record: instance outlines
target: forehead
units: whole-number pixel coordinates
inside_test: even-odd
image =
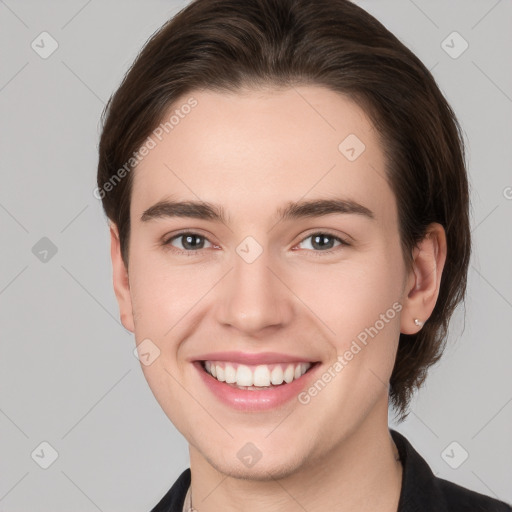
[[[239,220],[254,220],[254,215],[269,216],[284,203],[306,199],[343,197],[352,199],[370,208],[381,222],[392,222],[396,213],[395,200],[385,178],[385,159],[376,130],[364,111],[348,98],[325,88],[316,86],[303,86],[284,89],[246,90],[235,93],[222,93],[210,91],[196,91],[180,98],[162,118],[162,123],[150,136],[152,148],[134,170],[131,211],[133,218],[138,219],[148,207],[171,195],[182,200],[200,200],[223,205],[229,211],[233,210]]]

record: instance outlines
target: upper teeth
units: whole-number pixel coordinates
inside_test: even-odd
[[[311,363],[282,363],[267,365],[263,365],[249,366],[236,363],[224,362],[205,361],[205,368],[207,372],[221,382],[232,383],[241,386],[257,386],[261,387],[273,385],[279,385],[284,382],[289,383],[303,375],[311,367]]]

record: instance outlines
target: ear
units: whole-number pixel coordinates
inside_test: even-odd
[[[133,313],[130,290],[128,272],[122,259],[121,254],[121,248],[118,230],[116,224],[110,222],[111,248],[111,255],[113,270],[113,284],[119,307],[120,313],[120,318],[122,323],[125,328],[133,333],[134,329]]]
[[[438,223],[432,223],[428,226],[426,235],[413,250],[413,265],[408,277],[404,293],[408,294],[403,299],[403,308],[401,314],[401,333],[408,334],[415,334],[423,327],[415,324],[414,320],[417,319],[425,323],[431,314],[438,298],[442,273],[446,259],[447,250],[445,229]]]

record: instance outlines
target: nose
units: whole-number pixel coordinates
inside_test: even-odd
[[[289,324],[293,314],[293,294],[282,281],[286,281],[270,260],[265,250],[255,261],[249,263],[235,254],[232,270],[223,281],[220,291],[218,313],[218,321],[225,326],[229,326],[251,337],[256,337],[269,330],[281,328]]]

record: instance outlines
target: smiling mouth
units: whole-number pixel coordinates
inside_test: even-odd
[[[256,391],[270,389],[288,384],[299,379],[319,363],[317,362],[297,362],[251,365],[247,365],[234,362],[222,361],[200,361],[203,370],[213,378],[234,388]]]

